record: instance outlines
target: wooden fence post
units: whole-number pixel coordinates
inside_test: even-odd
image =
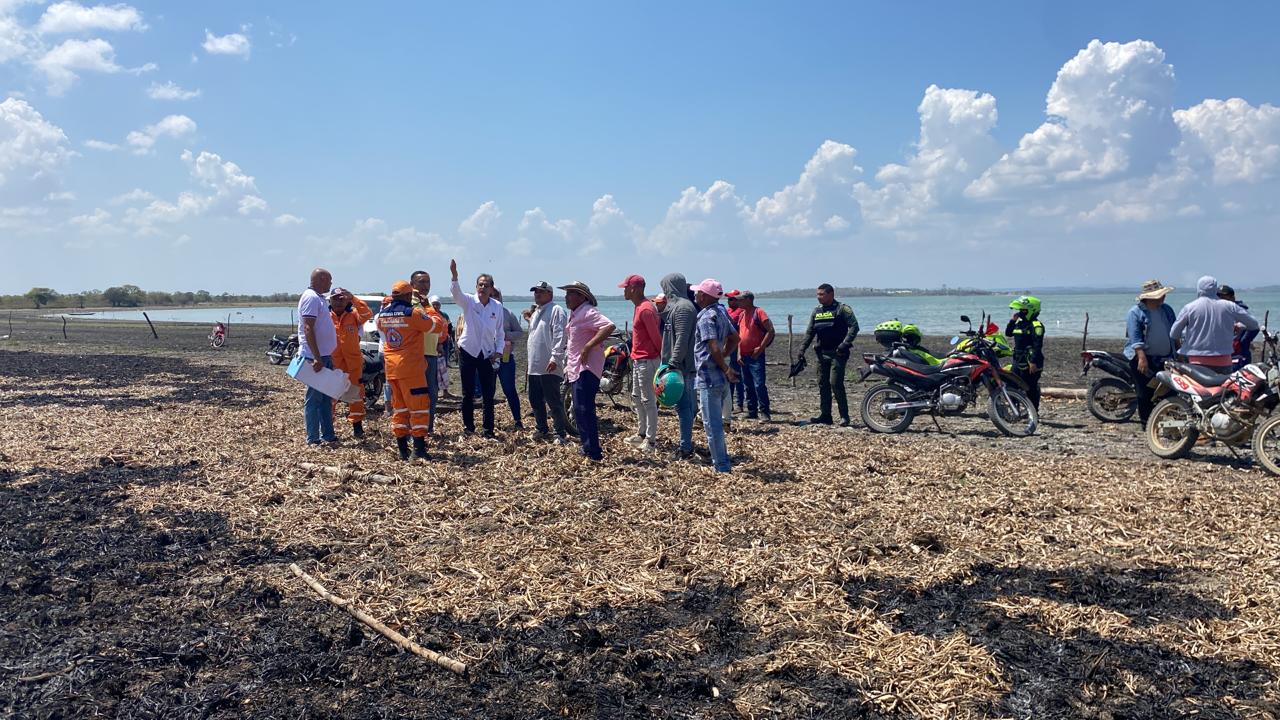
[[[158,339],[158,335],[147,313],[143,310],[143,315],[147,322],[153,334],[153,338]]]
[[[788,314],[787,318],[788,326],[788,345],[789,367],[794,364],[795,360],[793,352],[793,340],[794,336],[793,327],[793,315]],[[792,387],[794,388],[796,383],[795,377],[794,376],[790,378]]]

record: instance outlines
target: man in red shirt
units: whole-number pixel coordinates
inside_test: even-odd
[[[624,279],[618,286],[624,289],[624,297],[634,303],[632,339],[631,343],[632,381],[632,394],[637,416],[638,428],[636,433],[625,440],[645,453],[655,449],[657,441],[657,400],[654,385],[654,379],[660,360],[662,340],[658,312],[654,305],[645,295],[645,281],[643,277],[633,274]]]
[[[775,340],[775,328],[765,311],[754,306],[754,294],[750,291],[744,291],[738,296],[737,305],[741,312],[738,322],[740,341],[738,350],[743,373],[742,383],[745,388],[747,404],[747,418],[752,419],[762,416],[766,422],[772,421],[766,379],[766,349]]]

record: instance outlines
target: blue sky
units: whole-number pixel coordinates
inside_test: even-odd
[[[539,279],[613,284],[627,272],[721,277],[727,284],[765,289],[830,283],[880,286],[1134,284],[1155,275],[1178,283],[1210,271],[1243,286],[1276,282],[1280,152],[1280,50],[1273,38],[1280,6],[1118,3],[766,4],[762,3],[534,4],[140,3],[106,5],[0,0],[0,230],[0,292],[20,292],[36,284],[74,290],[131,282],[149,288],[267,291],[296,289],[314,264],[330,266],[339,283],[372,290],[422,266],[443,282],[451,254],[469,275],[484,268],[523,287]],[[1254,260],[1206,257],[1206,241],[1226,239]]]

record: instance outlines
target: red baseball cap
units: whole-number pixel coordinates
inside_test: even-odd
[[[741,290],[735,289],[725,293],[725,297],[730,298],[735,298],[741,295]]]
[[[631,274],[624,279],[618,286],[620,288],[625,288],[638,285],[643,286],[646,284],[644,278],[637,274]]]

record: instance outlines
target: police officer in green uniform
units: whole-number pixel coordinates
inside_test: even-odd
[[[824,283],[818,287],[816,295],[819,304],[812,313],[805,339],[800,350],[801,357],[816,338],[817,344],[816,352],[819,363],[820,415],[809,420],[813,424],[832,424],[831,404],[833,389],[841,420],[841,426],[848,427],[850,422],[844,379],[846,367],[851,353],[851,347],[859,332],[859,325],[852,309],[848,305],[836,302],[833,285]]]
[[[1040,381],[1044,366],[1043,343],[1045,329],[1043,323],[1038,319],[1041,311],[1041,300],[1032,296],[1021,296],[1010,303],[1009,307],[1015,311],[1006,328],[1006,335],[1013,341],[1013,373],[1027,384],[1028,390],[1027,394],[1033,405],[1039,409],[1041,395]]]

